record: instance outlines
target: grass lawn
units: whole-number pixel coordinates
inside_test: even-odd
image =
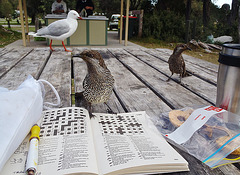
[[[0,47],[3,47],[19,39],[21,39],[22,36],[21,33],[20,33],[16,31],[11,30],[3,28],[4,27],[0,26]]]
[[[15,25],[14,27],[8,28],[6,28],[14,31],[21,32],[21,26],[17,27],[19,26],[16,27]],[[35,27],[29,27],[29,32],[35,32]]]
[[[129,40],[136,44],[143,46],[147,48],[167,48],[173,50],[178,43],[168,43],[163,41],[157,40],[153,38],[133,38]],[[218,63],[219,51],[217,50],[213,50],[212,53],[208,53],[204,51],[205,50],[200,48],[198,49],[194,49],[191,51],[184,51],[184,54],[191,56],[208,61],[215,64],[220,64]]]
[[[13,18],[10,22],[10,25],[19,25],[21,24],[17,22],[17,18],[14,19]],[[8,24],[5,18],[0,18],[0,25],[7,25]],[[30,17],[29,19],[28,17],[28,23],[32,22],[31,21]],[[20,23],[20,20],[19,21]]]
[[[5,28],[0,25],[0,47],[3,47],[17,40],[22,39],[21,29],[20,25],[19,27],[17,26],[9,28]],[[43,38],[34,38],[35,41],[44,41],[47,39]],[[29,27],[29,31],[32,32],[36,31],[35,30],[35,27]]]

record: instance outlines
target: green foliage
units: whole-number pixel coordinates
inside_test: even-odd
[[[11,14],[13,13],[13,8],[11,3],[7,0],[1,0],[0,4],[0,8],[2,15],[4,15],[5,18],[11,18]]]
[[[183,1],[175,0],[158,0],[158,3],[155,7],[151,6],[150,1],[146,0],[142,0],[142,4],[141,8],[144,9],[143,33],[143,37],[152,37],[161,40],[172,42],[181,42],[185,41],[186,33],[187,29],[186,20],[186,12],[187,0],[181,0]],[[193,39],[197,40],[206,41],[208,36],[212,34],[215,38],[221,36],[226,35],[233,36],[234,42],[238,42],[238,20],[230,24],[231,11],[229,5],[226,4],[220,9],[216,6],[210,2],[210,17],[208,25],[209,26],[203,27],[203,0],[192,0],[191,7],[191,12],[189,24],[189,39]]]
[[[2,14],[5,18],[8,23],[8,27],[10,28],[10,22],[12,18],[13,10],[12,4],[7,0],[2,0],[0,4],[0,10]]]
[[[14,31],[3,28],[0,24],[0,47],[3,47],[21,38],[21,33]]]
[[[143,36],[146,37],[152,36],[153,37],[160,40],[163,40],[171,42],[176,41],[183,41],[185,33],[185,26],[184,22],[185,16],[178,14],[173,11],[169,11],[163,10],[165,11],[160,11],[154,10],[152,14],[146,14],[144,15],[143,32]]]
[[[99,4],[97,5],[100,5],[96,8],[101,9],[100,12],[102,12],[106,13],[108,18],[110,18],[112,14],[117,14],[115,13],[119,14],[120,12],[121,1],[119,0],[98,0]]]

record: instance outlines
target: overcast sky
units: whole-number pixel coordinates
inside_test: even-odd
[[[213,3],[220,7],[224,4],[226,3],[230,5],[231,8],[232,0],[211,0]]]

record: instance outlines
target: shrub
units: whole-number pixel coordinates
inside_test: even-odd
[[[175,42],[184,41],[185,33],[185,26],[184,22],[185,16],[183,16],[172,11],[158,11],[154,10],[152,14],[149,13],[144,15],[143,32],[143,37],[153,37],[157,39],[166,41],[171,42]]]

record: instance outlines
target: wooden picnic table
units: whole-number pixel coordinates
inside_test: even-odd
[[[102,55],[115,80],[114,92],[107,104],[117,113],[137,111],[146,111],[149,116],[159,116],[162,112],[167,112],[173,109],[177,109],[195,105],[214,105],[216,100],[217,78],[218,65],[213,64],[190,56],[184,55],[187,71],[192,75],[182,79],[182,83],[179,85],[179,76],[174,74],[170,81],[166,81],[171,74],[169,70],[167,61],[172,51],[165,49],[127,48],[91,48],[99,51]],[[73,57],[62,49],[58,47],[55,52],[50,52],[48,47],[43,47],[39,48],[30,48],[16,49],[0,48],[0,86],[10,89],[15,89],[26,79],[28,75],[32,75],[37,79],[44,79],[50,82],[56,89],[59,93],[62,103],[62,107],[72,106],[72,96],[74,96],[74,92],[78,92],[82,91],[82,82],[85,76],[87,70],[86,65],[81,58]],[[225,165],[215,169],[211,169],[200,161],[187,153],[175,147],[180,154],[188,161],[190,170],[189,172],[171,173],[172,174],[188,175],[193,174],[199,175],[234,174],[240,174],[239,168],[239,164],[233,164]],[[107,113],[107,107],[103,104],[93,105],[93,112]],[[55,98],[49,87],[46,87],[46,95],[45,100],[54,102]],[[73,48],[73,53],[79,53],[87,48],[82,47]]]

